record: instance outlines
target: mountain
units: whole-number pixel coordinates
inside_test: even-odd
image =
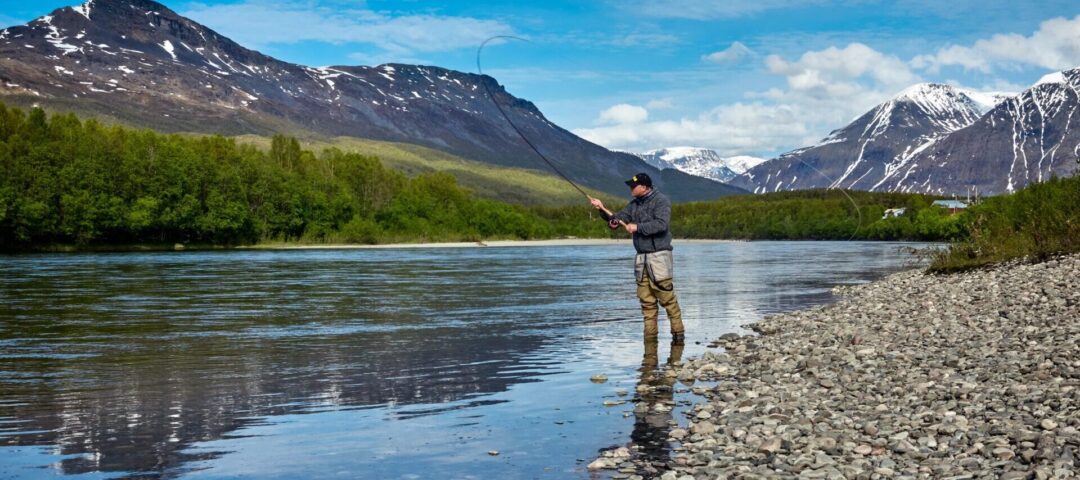
[[[1015,191],[1032,182],[1044,181],[1054,176],[1067,176],[1077,172],[1080,156],[1080,117],[1077,112],[1080,105],[1080,68],[1048,74],[1023,92],[999,104],[972,124],[922,148],[905,163],[884,178],[878,188],[882,190],[961,194],[973,189],[989,194]]]
[[[946,85],[923,83],[911,87],[859,117],[849,125],[834,131],[818,144],[789,152],[753,168],[734,180],[733,184],[758,192],[820,188],[843,188],[861,190],[891,190],[886,184],[898,172],[910,167],[914,158],[943,138],[976,122],[990,109],[997,109],[1008,95],[976,93]]]
[[[627,194],[623,180],[641,171],[655,174],[658,185],[677,201],[710,199],[742,190],[675,171],[658,171],[632,155],[612,152],[582,139],[548,121],[532,102],[512,96],[494,78],[428,66],[404,65],[308,67],[280,61],[245,47],[151,0],[91,0],[80,6],[62,8],[27,24],[0,30],[0,100],[20,106],[38,105],[51,110],[68,111],[165,131],[265,135],[278,132],[326,137],[344,136],[420,145],[491,164],[551,172],[500,115],[493,101],[499,103],[522,132],[569,177],[581,184],[617,195]]]
[[[670,147],[635,154],[650,165],[659,169],[675,169],[696,176],[707,178],[727,183],[750,168],[766,160],[750,156],[721,157],[717,152],[708,149],[693,147]]]

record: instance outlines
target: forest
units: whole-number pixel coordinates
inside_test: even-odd
[[[385,166],[377,157],[340,149],[304,150],[297,139],[276,134],[265,149],[220,136],[169,135],[80,119],[70,114],[47,114],[39,108],[26,112],[0,105],[0,250],[9,251],[185,246],[222,247],[268,244],[357,244],[489,240],[493,239],[622,238],[625,232],[609,230],[583,199],[581,207],[520,205],[481,196],[459,185],[451,174],[434,172],[410,176]],[[975,210],[982,215],[952,214],[931,204],[937,197],[909,194],[816,190],[724,197],[713,201],[675,204],[671,229],[677,238],[771,240],[897,240],[956,241],[968,239],[970,231],[1006,221],[987,213],[1007,201],[995,198]],[[906,208],[904,215],[883,219],[886,208]],[[1063,201],[1054,195],[1041,202]]]

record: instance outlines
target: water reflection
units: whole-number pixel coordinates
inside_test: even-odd
[[[661,467],[668,464],[671,452],[668,446],[668,436],[675,420],[672,413],[675,407],[674,393],[677,374],[685,346],[684,341],[672,341],[667,359],[662,368],[659,363],[658,347],[659,341],[655,336],[644,339],[644,352],[640,370],[640,376],[636,389],[634,416],[634,426],[630,436],[632,444],[638,447],[635,452],[654,467]],[[641,472],[646,475],[653,472]]]
[[[665,448],[671,413],[655,410],[632,413],[602,406],[604,394],[586,380],[591,373],[606,372],[614,384],[652,387],[637,394],[639,404],[666,405],[680,401],[667,372],[682,356],[702,353],[693,340],[708,340],[766,314],[826,302],[832,284],[870,279],[903,266],[906,259],[887,244],[831,243],[720,243],[681,245],[677,275],[690,344],[672,345],[663,364],[655,342],[641,356],[640,313],[633,289],[630,246],[442,250],[275,252],[209,252],[17,256],[0,258],[0,477],[33,478],[50,475],[177,477],[194,476],[324,477],[362,470],[383,479],[414,475],[430,478],[561,478],[586,476],[580,460],[600,448],[634,439],[656,463],[670,460]]]
[[[434,407],[400,413],[403,417],[432,414],[486,403],[479,396],[505,390],[512,383],[535,380],[544,367],[507,373],[520,355],[538,348],[543,343],[540,337],[514,334],[505,327],[493,327],[482,334],[429,330],[306,338],[304,346],[292,341],[240,342],[224,337],[167,342],[146,350],[113,352],[82,359],[61,380],[55,358],[2,358],[3,370],[21,372],[20,378],[1,380],[0,418],[21,419],[18,423],[0,424],[0,445],[57,445],[59,454],[80,454],[59,462],[65,474],[96,471],[153,472],[170,465],[195,459],[181,453],[191,443],[213,439],[261,422],[268,416],[317,411],[322,407],[424,404]],[[404,348],[415,355],[397,355]]]

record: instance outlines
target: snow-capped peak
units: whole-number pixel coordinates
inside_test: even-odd
[[[705,152],[711,152],[711,150],[696,147],[684,146],[678,146],[674,147],[671,147],[653,150],[643,153],[647,155],[657,155],[664,160],[671,161],[681,158],[696,156],[709,155]]]
[[[945,97],[954,96],[958,93],[956,89],[948,85],[931,83],[918,83],[907,88],[896,95],[894,99],[899,100],[920,101],[930,99],[940,99]]]
[[[705,148],[685,146],[663,148],[635,154],[654,167],[661,169],[676,169],[690,174],[725,182],[766,160],[757,157],[747,156],[721,157],[717,152]]]
[[[768,160],[768,159],[758,157],[743,155],[737,155],[739,156],[727,157],[725,159],[726,165],[733,171],[738,174],[742,174],[754,167]]]
[[[957,103],[961,103],[967,100],[974,100],[970,97],[966,98],[961,90],[949,85],[930,83],[920,83],[909,87],[895,96],[893,101],[905,101],[915,103],[928,112],[941,112],[953,110]]]
[[[91,19],[90,16],[91,9],[95,0],[89,0],[79,6],[71,7],[73,11],[80,14],[84,16],[89,20]]]
[[[1045,84],[1065,84],[1066,80],[1063,71],[1058,71],[1045,75],[1038,80],[1033,86],[1037,86]]]
[[[964,89],[960,89],[961,93],[967,96],[971,99],[979,106],[982,113],[984,114],[998,105],[1017,95],[1015,93],[1007,92],[981,92]]]
[[[919,83],[905,89],[894,97],[893,101],[905,101],[915,103],[928,113],[954,111],[960,104],[973,108],[981,115],[1007,99],[1012,98],[1016,94],[1004,92],[981,92],[949,85],[930,83]]]

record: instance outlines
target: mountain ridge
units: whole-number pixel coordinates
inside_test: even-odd
[[[630,152],[658,169],[675,169],[693,175],[708,178],[725,183],[730,181],[751,167],[765,161],[765,159],[745,155],[729,157],[723,157],[713,150],[705,148],[685,146],[678,146],[651,150],[644,152]]]
[[[22,26],[9,27],[0,32],[0,97],[18,106],[41,105],[50,109],[102,116],[168,132],[181,131],[235,135],[304,132],[323,137],[347,136],[384,141],[412,143],[490,164],[549,172],[496,109],[493,101],[502,105],[516,126],[574,181],[613,194],[626,194],[622,180],[642,171],[655,174],[659,184],[677,201],[710,199],[742,190],[678,172],[661,172],[630,155],[616,153],[586,141],[549,121],[532,102],[511,95],[494,78],[431,66],[403,65],[309,67],[281,61],[247,48],[151,0],[93,0],[76,7],[64,7]]]
[[[928,145],[912,157],[902,176],[883,185],[887,189],[906,192],[919,191],[922,185],[935,185],[940,193],[959,194],[975,189],[988,194],[1013,192],[1033,182],[1040,182],[1055,176],[1064,176],[1076,173],[1080,156],[1080,130],[1074,127],[1074,118],[1080,108],[1080,67],[1045,75],[1027,89],[1001,103],[970,125]]]
[[[888,190],[887,181],[900,171],[910,166],[913,159],[935,143],[953,133],[966,128],[1006,101],[1006,95],[999,93],[985,94],[942,84],[920,83],[906,89],[860,116],[846,126],[836,130],[816,144],[788,152],[755,167],[733,180],[732,184],[760,193],[774,191],[819,188],[841,188],[874,191]],[[924,188],[910,191],[939,194],[958,193],[926,184]]]

